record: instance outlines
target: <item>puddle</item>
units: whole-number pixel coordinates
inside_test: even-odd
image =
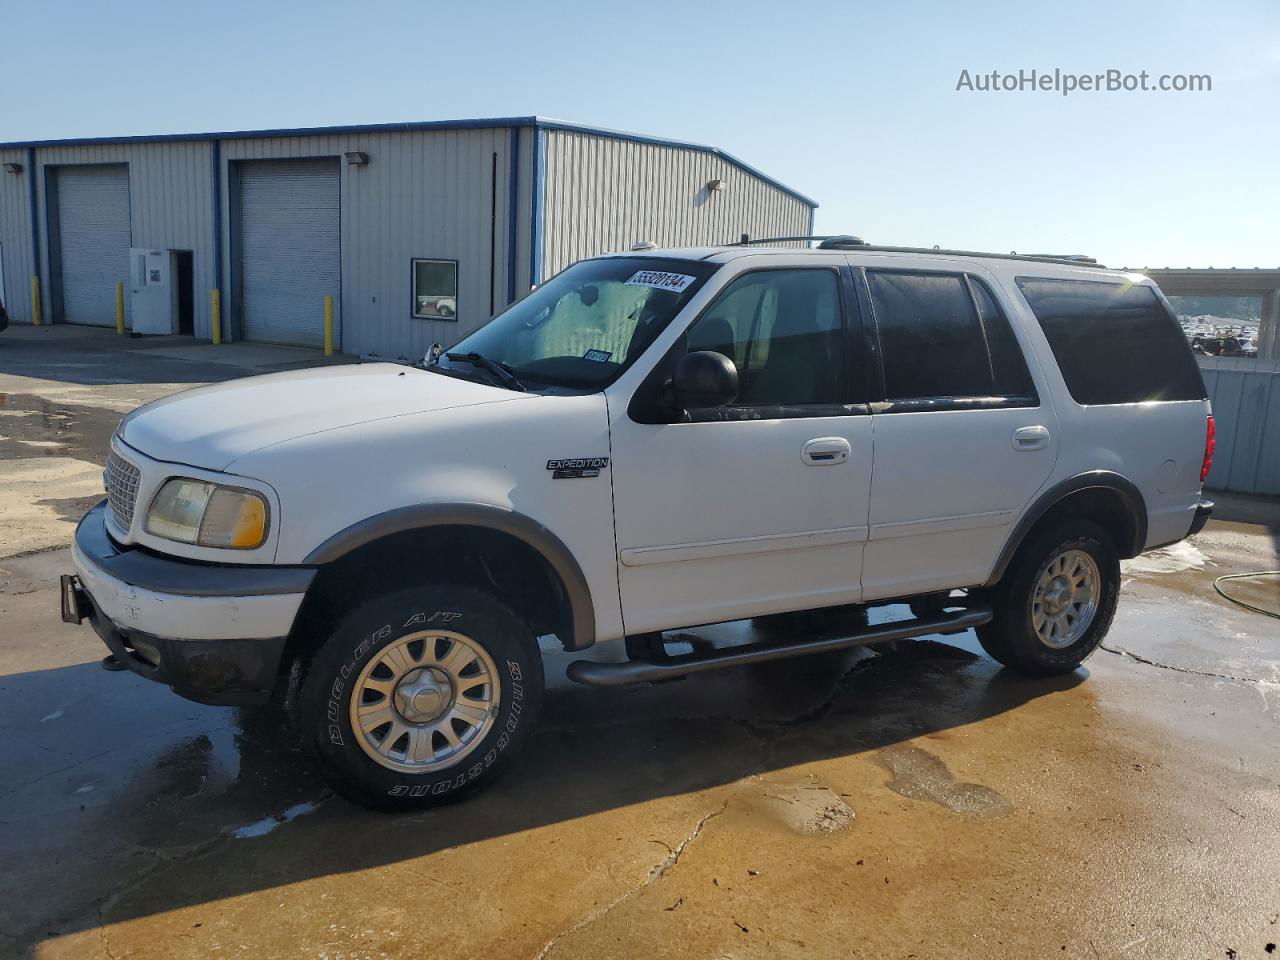
[[[957,813],[978,818],[992,818],[1004,816],[1012,812],[1012,804],[997,791],[980,784],[958,782],[941,759],[920,748],[907,745],[899,745],[879,751],[878,759],[894,776],[888,787],[906,798],[935,802]]]
[[[1145,553],[1135,558],[1121,561],[1121,571],[1123,576],[1136,576],[1169,574],[1189,570],[1203,569],[1210,560],[1192,542],[1184,540],[1172,545]]]
[[[240,827],[228,830],[229,834],[236,839],[254,838],[269,834],[280,826],[293,820],[300,816],[314,812],[318,807],[320,803],[308,801],[295,804],[285,810],[279,816],[269,816],[262,819]]]
[[[98,463],[104,463],[111,437],[122,416],[121,412],[83,405],[56,402],[32,394],[0,393],[0,460],[39,457],[67,457],[91,460]]]

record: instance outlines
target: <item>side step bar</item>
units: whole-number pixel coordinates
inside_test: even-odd
[[[987,623],[994,617],[991,607],[983,605],[930,617],[890,623],[872,627],[851,635],[819,638],[782,645],[749,645],[719,649],[706,653],[687,654],[658,661],[629,661],[614,663],[601,663],[583,660],[572,661],[567,668],[568,679],[595,686],[615,686],[666,680],[717,669],[764,662],[940,633],[955,633]]]

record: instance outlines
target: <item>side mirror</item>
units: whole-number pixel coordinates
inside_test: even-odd
[[[737,368],[729,358],[716,351],[695,351],[685,355],[677,363],[668,387],[669,397],[673,405],[683,409],[716,407],[730,403],[737,397],[739,389]]]

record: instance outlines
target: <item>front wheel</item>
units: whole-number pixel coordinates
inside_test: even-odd
[[[1048,675],[1073,671],[1098,647],[1112,623],[1118,599],[1120,580],[1118,555],[1107,533],[1090,520],[1062,520],[1032,535],[1018,551],[1003,581],[991,592],[994,620],[976,630],[985,652],[1004,665],[1029,675]]]
[[[366,600],[344,617],[309,667],[299,702],[301,731],[332,787],[352,801],[379,810],[406,810],[463,798],[491,782],[513,761],[536,719],[543,691],[542,659],[532,631],[501,601],[479,590],[457,587],[405,589]]]

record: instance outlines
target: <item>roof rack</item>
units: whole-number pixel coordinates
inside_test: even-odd
[[[1106,269],[1093,257],[1081,254],[1019,254],[1015,251],[1001,253],[934,247],[919,247],[874,245],[852,235],[828,235],[794,236],[753,239],[744,233],[739,241],[727,246],[742,246],[763,245],[785,242],[818,241],[818,250],[855,250],[871,252],[934,254],[1054,263],[1063,265],[1096,267]]]
[[[736,246],[765,245],[786,242],[807,242],[818,241],[818,249],[844,249],[867,246],[867,242],[855,236],[845,235],[815,235],[772,237],[767,238],[753,239],[747,234],[742,234],[741,239],[729,246]]]

